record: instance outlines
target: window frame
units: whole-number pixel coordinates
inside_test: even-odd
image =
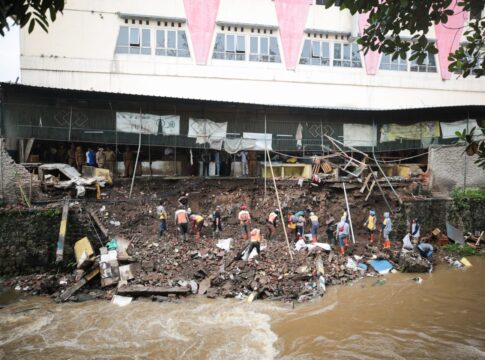
[[[272,63],[282,63],[281,56],[280,45],[278,41],[278,37],[275,35],[271,35],[249,34],[249,61],[255,62]],[[267,51],[266,54],[263,54],[261,48],[264,43],[263,39],[266,40]],[[251,39],[257,39],[257,49],[254,53],[252,47],[253,40]],[[273,54],[270,53],[274,50],[274,46],[276,46],[277,53]]]
[[[305,38],[302,49],[300,55],[299,64],[303,65],[326,66],[330,67],[332,62],[332,42],[325,39],[317,39]],[[314,56],[314,44],[318,44],[320,56]],[[324,57],[323,54],[325,46],[323,45],[327,45],[328,57]],[[305,48],[309,43],[309,49],[306,50],[309,51],[309,56],[304,56]]]
[[[363,68],[363,63],[360,50],[357,43],[353,42],[352,43],[346,42],[332,42],[332,67],[355,68]],[[340,49],[339,51],[341,56],[336,57],[336,51],[337,45]],[[356,53],[359,57],[358,63],[353,57]],[[346,57],[346,53],[348,53],[348,58]]]
[[[186,33],[185,29],[165,28],[155,28],[155,40],[154,56],[163,56],[183,58],[189,58],[191,57],[189,44]],[[163,34],[163,43],[161,47],[159,41],[162,37],[158,34]],[[182,47],[180,46],[181,42],[186,45]]]
[[[152,55],[152,43],[151,28],[120,25],[117,39],[115,49],[115,54],[124,54],[147,55]],[[125,28],[127,32],[126,37],[127,35],[126,42],[121,37]],[[148,41],[148,45],[146,45],[146,41]],[[133,35],[136,33],[138,35]]]
[[[392,60],[392,54],[388,55],[387,55],[383,53],[380,59],[379,70],[390,71],[408,72],[409,70],[409,65],[410,63],[407,58],[403,59],[399,56],[396,60]],[[384,58],[389,59],[389,63],[383,63]],[[383,65],[390,66],[387,68],[383,67]],[[393,68],[392,69],[393,65],[398,67],[396,68],[398,69]],[[401,63],[404,62],[404,64]]]
[[[212,55],[212,59],[220,60],[241,61],[247,61],[247,38],[246,34],[241,33],[241,34],[234,33],[218,32],[214,43]],[[223,39],[221,50],[217,48],[219,38]],[[230,38],[233,42],[232,44],[232,49],[229,49],[228,43]],[[240,50],[241,43],[243,46],[243,51]],[[242,42],[239,40],[242,39]]]

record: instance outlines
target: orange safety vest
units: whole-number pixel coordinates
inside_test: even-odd
[[[261,241],[261,237],[260,230],[258,229],[253,229],[251,232],[251,241],[255,242],[259,242]]]
[[[180,224],[187,223],[187,214],[185,210],[178,210],[176,213],[176,215],[177,223]]]

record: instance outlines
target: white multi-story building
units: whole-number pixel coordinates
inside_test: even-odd
[[[64,13],[49,27],[49,34],[39,30],[30,34],[24,29],[21,35],[21,71],[23,84],[53,88],[100,91],[114,93],[300,107],[374,110],[479,105],[485,104],[485,81],[448,74],[446,56],[429,56],[423,65],[403,60],[391,61],[390,57],[370,53],[364,56],[354,41],[366,21],[334,6],[328,9],[323,6],[324,1],[294,0],[162,0],[146,0],[139,2],[124,0],[68,0]],[[429,39],[449,48],[453,45],[451,37],[462,32],[441,32],[438,38],[433,27]],[[465,21],[466,14],[458,15]]]

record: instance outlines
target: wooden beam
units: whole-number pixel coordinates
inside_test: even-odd
[[[137,285],[122,287],[118,289],[118,294],[121,295],[141,296],[162,295],[177,294],[184,295],[190,293],[191,289],[184,287],[156,287]]]
[[[58,240],[57,244],[56,255],[56,263],[62,262],[63,260],[64,249],[65,237],[67,229],[67,224],[69,208],[69,200],[67,199],[64,204],[62,214],[60,227]]]

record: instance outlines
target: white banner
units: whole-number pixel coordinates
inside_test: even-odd
[[[188,137],[197,139],[196,142],[198,144],[202,144],[210,142],[210,140],[221,140],[226,137],[227,129],[227,122],[217,123],[207,119],[197,119],[189,118],[189,126]]]
[[[272,134],[258,133],[252,133],[244,132],[243,134],[243,138],[246,139],[251,139],[255,140],[255,145],[253,149],[251,150],[264,150],[267,148],[268,150],[272,150]]]
[[[345,146],[362,147],[371,147],[377,145],[377,129],[372,126],[374,125],[358,124],[344,124],[343,129],[343,141]]]
[[[161,134],[166,135],[180,135],[180,117],[177,115],[161,115],[145,114],[121,112],[116,112],[116,127],[117,131],[129,133],[138,133],[155,135],[159,135],[159,125],[161,122]]]

